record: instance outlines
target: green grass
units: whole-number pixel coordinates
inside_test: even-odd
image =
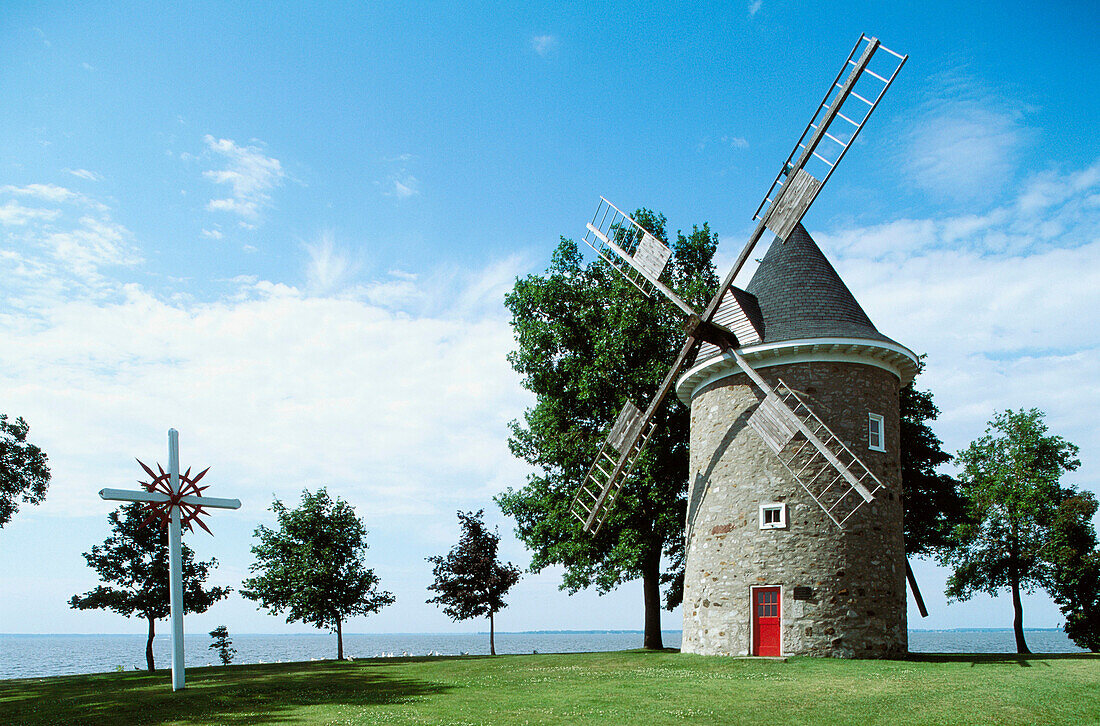
[[[482,657],[436,657],[235,666],[190,669],[186,691],[171,693],[167,670],[152,675],[137,672],[0,681],[0,723],[7,724],[428,724],[787,724],[1100,724],[1100,657],[1091,655],[963,655],[925,656],[906,661],[837,660],[793,658],[786,662],[683,655],[672,651]]]

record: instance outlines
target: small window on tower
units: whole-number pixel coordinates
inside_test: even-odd
[[[871,413],[869,415],[869,441],[868,445],[871,450],[885,452],[884,416]]]
[[[786,507],[785,503],[769,503],[760,505],[759,521],[761,529],[777,529],[786,528],[787,524]]]

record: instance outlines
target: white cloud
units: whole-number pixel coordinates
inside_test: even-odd
[[[543,35],[539,35],[531,37],[531,46],[534,51],[541,56],[546,56],[557,47],[558,41],[556,36],[548,34]]]
[[[28,207],[21,205],[14,200],[8,200],[4,205],[0,206],[0,225],[9,226],[20,226],[35,220],[53,220],[60,214],[60,210]]]
[[[0,186],[0,194],[7,194],[35,199],[44,202],[55,203],[83,202],[87,199],[80,194],[54,184],[42,184],[36,183],[21,187],[10,185]]]
[[[762,4],[762,0],[752,0],[748,6],[748,12],[750,17],[754,16],[758,13],[761,8]]]
[[[39,206],[27,206],[12,198],[0,205],[0,224],[5,230],[0,236],[0,276],[5,280],[4,297],[0,299],[0,311],[5,304],[20,307],[31,307],[69,291],[79,290],[86,294],[94,290],[102,292],[112,287],[102,273],[102,268],[135,266],[142,261],[128,229],[112,220],[109,208],[98,200],[52,184],[32,184],[23,187],[9,186],[0,187],[0,195],[26,200]]]
[[[97,488],[133,478],[131,455],[159,451],[164,428],[179,427],[188,449],[216,467],[220,481],[231,482],[255,518],[268,504],[272,492],[291,500],[302,487],[323,485],[379,514],[449,512],[523,479],[524,468],[508,453],[506,423],[521,412],[527,400],[505,358],[514,341],[499,298],[501,279],[513,280],[515,270],[505,262],[485,270],[452,275],[457,286],[439,290],[449,278],[434,276],[415,291],[422,302],[434,298],[445,304],[433,310],[410,313],[351,297],[324,297],[283,284],[252,278],[239,279],[235,296],[215,302],[165,301],[134,284],[121,286],[120,299],[106,303],[90,299],[56,302],[28,324],[0,327],[0,379],[8,405],[33,421],[38,439],[50,454],[54,475],[50,499],[35,511],[43,515],[80,513],[92,502]]]
[[[419,194],[418,185],[418,180],[414,177],[410,175],[406,175],[402,179],[392,179],[393,187],[391,194],[399,198],[408,198]]]
[[[337,248],[333,232],[325,231],[312,243],[305,245],[309,260],[306,270],[307,289],[314,294],[326,294],[339,291],[347,282],[357,267],[351,260],[347,252]]]
[[[265,155],[259,146],[238,146],[233,140],[217,138],[206,134],[204,141],[209,151],[223,157],[227,163],[226,169],[204,171],[204,176],[215,183],[230,186],[231,196],[208,201],[207,210],[233,213],[252,221],[259,219],[260,211],[271,204],[270,192],[281,185],[286,175],[279,160]]]
[[[103,177],[99,174],[85,169],[65,169],[68,173],[79,178],[89,181],[97,182],[102,181]]]
[[[223,238],[223,233],[219,230],[215,228],[213,229],[201,228],[201,235],[206,238],[219,240]]]
[[[991,201],[1013,179],[1017,168],[1018,156],[1027,138],[1022,110],[966,80],[952,75],[933,78],[934,87],[913,120],[904,138],[904,168],[918,186],[942,199],[961,201]]]
[[[727,144],[730,148],[737,149],[745,149],[749,147],[749,143],[744,137],[728,136],[723,136],[721,139],[723,143]]]

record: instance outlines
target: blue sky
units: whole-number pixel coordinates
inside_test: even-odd
[[[454,510],[486,507],[505,535],[504,556],[525,566],[529,560],[490,498],[528,472],[506,451],[507,423],[531,403],[505,359],[513,340],[501,299],[517,276],[544,270],[559,235],[579,237],[601,194],[627,210],[644,205],[667,214],[672,231],[706,221],[721,235],[720,264],[728,267],[751,228],[751,214],[861,30],[912,57],[861,137],[805,221],[881,331],[929,357],[922,380],[944,412],[935,428],[952,452],[978,436],[997,409],[1039,406],[1053,429],[1082,446],[1082,468],[1068,480],[1097,492],[1100,319],[1100,110],[1096,92],[1098,11],[1092,3],[801,4],[760,1],[710,5],[412,4],[190,6],[5,4],[0,23],[0,411],[26,417],[55,474],[46,503],[22,510],[0,535],[0,630],[11,632],[142,632],[142,624],[109,614],[70,611],[67,599],[97,584],[80,554],[105,538],[108,507],[94,492],[135,481],[134,457],[165,460],[166,429],[180,429],[182,462],[212,466],[210,495],[241,497],[241,511],[213,515],[215,537],[189,536],[199,555],[219,557],[215,581],[236,586],[247,573],[252,529],[270,520],[269,503],[323,484],[356,506],[371,531],[370,560],[399,602],[379,615],[350,622],[351,632],[477,630],[482,622],[453,624],[425,601],[431,571],[423,557],[444,552],[458,537]],[[634,582],[605,597],[559,593],[557,572],[523,579],[497,624],[504,629],[641,628],[640,585]],[[916,568],[934,615],[912,627],[1008,626],[1008,598],[947,605],[941,595],[945,571],[923,562]],[[187,622],[194,633],[227,623],[232,633],[298,631],[236,596]],[[1041,593],[1027,602],[1028,625],[1057,626],[1060,614]],[[665,627],[679,628],[679,612],[665,615]]]

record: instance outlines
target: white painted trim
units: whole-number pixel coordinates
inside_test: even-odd
[[[787,508],[786,503],[780,502],[766,502],[759,505],[759,529],[763,530],[780,529],[786,529],[788,525]],[[769,510],[774,509],[778,509],[780,513],[780,518],[778,522],[770,523],[765,523],[764,518],[765,509]]]
[[[868,448],[873,451],[886,452],[885,443],[886,439],[885,430],[885,419],[883,415],[868,412]],[[870,431],[870,425],[871,421],[876,421],[879,426],[879,434],[880,446],[875,446],[872,442]]]
[[[857,363],[877,367],[892,373],[899,378],[900,385],[907,385],[916,374],[918,363],[917,355],[903,346],[888,342],[849,338],[812,338],[741,347],[738,351],[755,369],[802,362],[830,362]],[[690,407],[691,400],[699,390],[712,383],[742,373],[730,352],[697,364],[682,375],[676,385],[676,393],[681,402]]]

